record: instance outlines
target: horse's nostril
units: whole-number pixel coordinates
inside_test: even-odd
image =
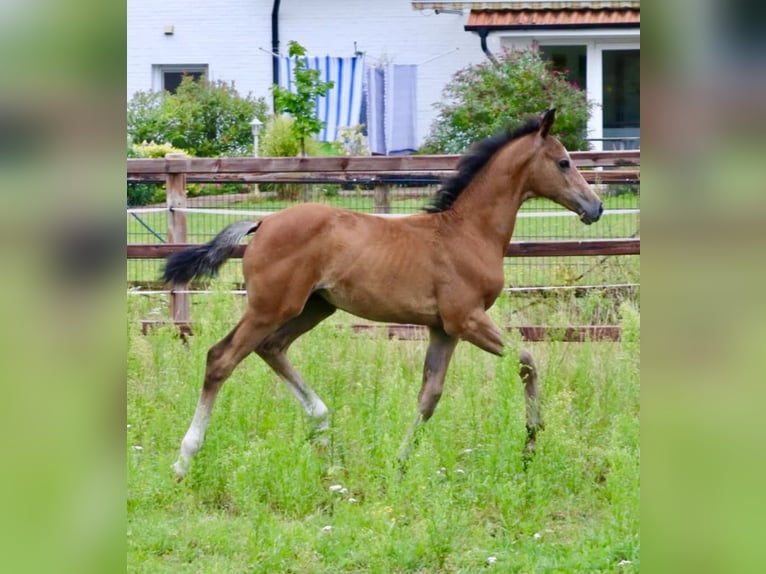
[[[603,209],[603,204],[599,204],[598,213],[599,217],[603,214],[604,208]]]

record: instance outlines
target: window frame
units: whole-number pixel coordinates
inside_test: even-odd
[[[209,79],[209,68],[208,64],[154,64],[152,67],[152,87],[154,91],[161,91],[165,90],[165,73],[181,73],[200,74]]]

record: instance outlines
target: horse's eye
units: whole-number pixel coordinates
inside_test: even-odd
[[[567,159],[562,159],[559,161],[559,165],[561,169],[568,169],[570,166],[570,161]]]

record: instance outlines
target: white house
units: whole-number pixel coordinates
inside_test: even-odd
[[[639,136],[640,109],[639,105],[640,1],[601,1],[529,0],[522,2],[425,2],[402,0],[220,0],[213,2],[178,0],[128,0],[128,25],[127,97],[140,90],[174,89],[182,73],[203,73],[213,80],[233,81],[239,91],[271,99],[271,84],[286,81],[274,53],[285,56],[289,40],[300,42],[319,63],[353,59],[364,66],[364,92],[358,84],[354,87],[364,103],[359,118],[369,118],[375,109],[373,68],[385,73],[385,101],[378,102],[386,118],[384,132],[402,132],[401,146],[417,147],[424,139],[435,116],[433,104],[441,99],[443,88],[457,70],[481,61],[506,48],[523,47],[536,43],[558,68],[570,70],[571,78],[585,86],[589,98],[599,105],[589,124],[589,134],[598,148],[604,138],[619,138],[619,144],[637,148],[637,140],[625,139]],[[390,147],[392,133],[386,133],[386,142]],[[341,113],[347,119],[357,115]]]

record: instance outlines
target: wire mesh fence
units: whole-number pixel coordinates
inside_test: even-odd
[[[185,211],[188,243],[206,243],[229,223],[248,218],[254,219],[305,201],[324,203],[366,213],[385,213],[395,216],[422,212],[439,186],[414,178],[397,185],[296,183],[284,184],[207,184],[191,183],[187,185],[186,207],[177,211]],[[605,214],[595,225],[586,226],[572,213],[546,200],[536,199],[526,201],[519,213],[512,241],[525,241],[640,238],[640,183],[631,183],[605,183],[594,186],[604,201]],[[506,257],[507,285],[514,288],[527,287],[626,284],[638,283],[640,274],[638,255],[625,256]],[[155,244],[167,242],[169,209],[165,202],[127,210],[127,244]],[[129,285],[156,286],[162,265],[162,260],[129,259],[127,263],[127,280]],[[240,278],[239,261],[233,259],[221,272],[222,277]],[[157,184],[157,195],[161,196],[162,183]]]

